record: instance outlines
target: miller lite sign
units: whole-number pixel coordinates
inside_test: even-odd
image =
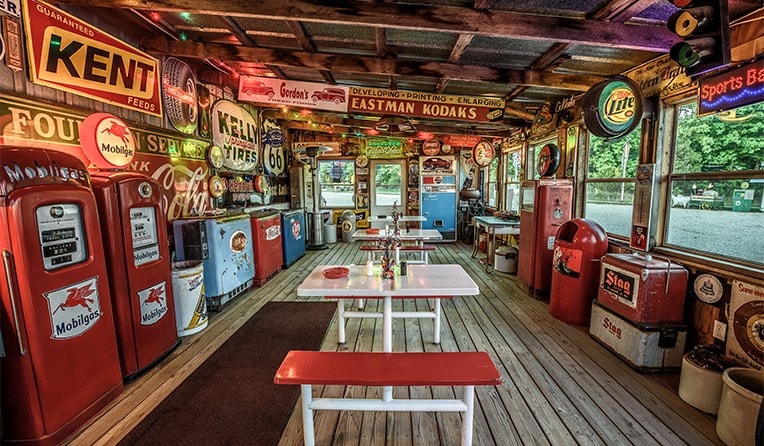
[[[610,140],[620,139],[630,133],[640,124],[644,108],[644,100],[639,86],[632,80],[624,76],[614,76],[593,86],[584,96],[583,101],[584,122],[588,130],[595,135]]]

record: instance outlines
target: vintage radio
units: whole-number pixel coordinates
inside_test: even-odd
[[[684,304],[688,277],[688,271],[682,266],[669,261],[634,253],[636,254],[609,254],[602,257],[601,264],[599,288],[597,298],[600,304],[631,321],[639,323],[683,323]]]

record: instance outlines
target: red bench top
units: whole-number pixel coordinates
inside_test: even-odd
[[[413,245],[404,245],[399,247],[401,251],[435,251],[437,247],[430,245],[425,245],[421,246]],[[374,245],[362,245],[359,249],[363,251],[383,251],[385,247]]]
[[[452,386],[475,385],[498,385],[504,382],[487,352],[427,352],[405,353],[313,351],[290,351],[277,371],[273,382],[277,384],[348,385],[383,386]]]

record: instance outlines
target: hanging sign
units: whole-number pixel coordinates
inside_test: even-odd
[[[233,102],[225,100],[220,100],[214,104],[212,111],[213,129],[212,127],[213,144],[219,146],[224,151],[223,169],[240,172],[253,172],[258,165],[257,137],[257,126],[254,118],[248,111]]]
[[[94,113],[87,117],[80,125],[80,143],[85,154],[91,162],[101,169],[118,168],[123,168],[130,164],[136,152],[136,142],[134,136],[126,124],[120,119],[113,115],[106,113]]]
[[[407,91],[357,87],[349,87],[348,112],[386,114],[476,122],[497,122],[502,120],[504,112],[505,104],[504,99],[467,96],[460,96]]]
[[[402,140],[398,139],[375,139],[366,141],[366,156],[371,159],[378,158],[399,158],[404,156],[404,145]]]
[[[481,167],[485,167],[489,165],[495,157],[495,150],[493,144],[489,143],[490,142],[480,141],[473,149],[472,154],[472,158],[477,165]]]
[[[467,135],[445,135],[443,138],[443,143],[451,146],[458,147],[474,147],[481,140],[481,136]]]
[[[639,87],[644,97],[650,97],[654,96],[665,97],[692,85],[692,80],[685,73],[685,69],[681,67],[666,54],[636,67],[624,73],[624,75],[634,81]]]
[[[597,136],[611,140],[618,139],[628,134],[640,124],[643,112],[643,98],[638,85],[628,78],[623,76],[615,76],[593,86],[584,96],[583,103],[584,121],[589,131]]]
[[[320,83],[303,82],[252,76],[240,76],[238,99],[240,101],[276,104],[306,108],[343,112],[347,112],[347,106],[348,88]]]
[[[152,57],[56,7],[34,0],[24,0],[25,9],[24,22],[31,82],[156,116],[162,116],[158,61]]]
[[[700,80],[698,116],[715,112],[733,109],[746,105],[764,101],[764,59],[760,59],[752,63],[707,79]]]
[[[284,173],[286,165],[286,155],[283,147],[285,138],[282,130],[275,120],[269,119],[264,119],[262,126],[263,165],[265,172],[271,175],[278,176]]]

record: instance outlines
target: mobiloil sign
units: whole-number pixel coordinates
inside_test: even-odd
[[[599,83],[592,87],[584,96],[583,102],[584,120],[586,126],[594,135],[611,140],[618,139],[628,134],[638,126],[642,118],[644,101],[638,85],[625,76],[615,76]]]
[[[24,0],[24,21],[31,82],[157,116],[162,116],[159,88],[157,60],[87,23],[57,8],[35,0]]]

